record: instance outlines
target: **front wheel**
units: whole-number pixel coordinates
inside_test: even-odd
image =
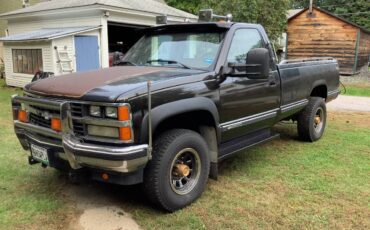
[[[146,168],[144,178],[144,188],[148,198],[154,203],[168,211],[172,212],[182,208],[188,205],[197,199],[203,192],[208,178],[210,167],[210,161],[207,144],[199,134],[191,130],[179,129],[174,129],[166,132],[160,135],[156,140],[154,144],[153,157]]]
[[[319,97],[311,97],[309,102],[307,106],[299,113],[298,118],[298,123],[297,125],[299,137],[303,140],[313,142],[319,140],[322,136],[324,132],[326,125],[327,112],[326,111],[326,105],[324,99]]]

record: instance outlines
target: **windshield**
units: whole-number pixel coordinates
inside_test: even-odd
[[[125,57],[123,62],[133,65],[162,66],[166,66],[182,68],[207,69],[211,67],[217,58],[218,53],[222,39],[222,33],[215,33],[180,33],[170,34],[148,35],[141,38],[128,52]]]

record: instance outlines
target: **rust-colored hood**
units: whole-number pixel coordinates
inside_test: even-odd
[[[163,72],[170,71],[170,68],[150,67],[123,66],[121,67],[116,67],[86,72],[75,73],[44,79],[27,85],[25,89],[29,92],[41,95],[76,98],[80,98],[90,91],[99,87],[112,84],[143,75],[158,74],[158,72]]]

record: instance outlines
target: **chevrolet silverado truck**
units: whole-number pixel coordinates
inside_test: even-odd
[[[120,64],[116,67],[52,77],[25,85],[23,96],[13,95],[12,104],[15,132],[23,148],[31,151],[28,160],[30,164],[40,163],[44,167],[48,166],[70,172],[85,172],[94,180],[124,185],[142,184],[149,200],[170,212],[183,208],[197,199],[203,193],[208,178],[217,178],[218,163],[240,151],[278,137],[270,128],[282,120],[297,120],[298,134],[302,140],[313,142],[321,139],[327,122],[326,103],[336,98],[339,93],[339,75],[337,61],[330,58],[293,60],[276,63],[275,53],[263,27],[257,24],[208,22],[161,25],[143,30],[143,37],[132,47]]]

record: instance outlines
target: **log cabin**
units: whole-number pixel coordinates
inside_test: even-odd
[[[357,73],[365,66],[369,65],[370,49],[370,31],[362,27],[333,14],[325,10],[316,7],[312,7],[312,9],[308,8],[302,10],[288,19],[287,32],[287,49],[286,58],[293,59],[298,59],[318,57],[332,57],[338,60],[341,75],[353,75]]]

